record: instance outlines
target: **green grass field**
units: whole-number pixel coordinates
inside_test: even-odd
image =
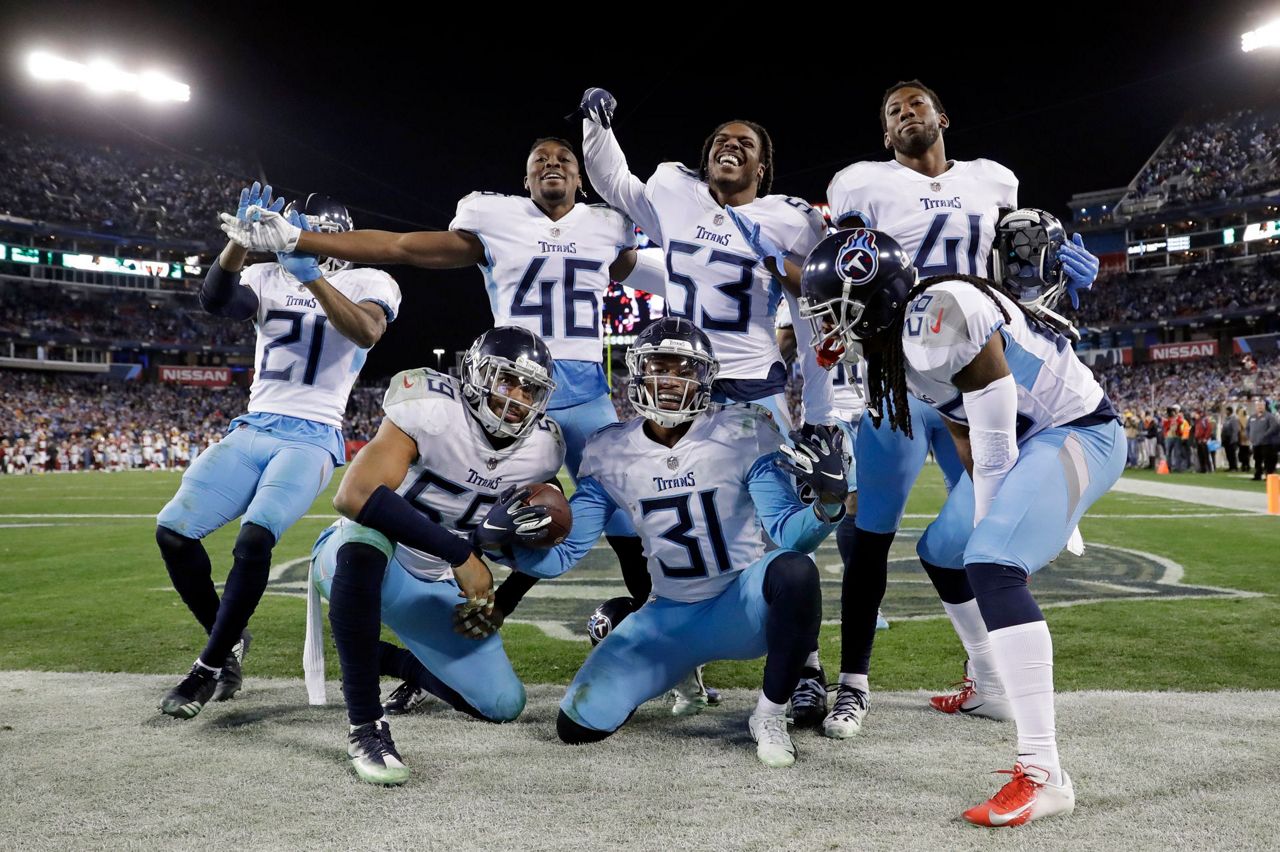
[[[1032,580],[1054,632],[1059,689],[1166,690],[1269,689],[1280,687],[1280,673],[1263,661],[1280,659],[1279,518],[1175,502],[1156,497],[1113,493],[1098,503],[1081,527],[1092,548],[1080,559],[1065,557]],[[177,473],[133,472],[15,477],[0,479],[0,656],[0,670],[95,671],[176,674],[187,669],[204,636],[170,586],[153,539],[154,515],[178,486]],[[877,638],[872,677],[877,689],[937,689],[958,678],[962,651],[923,576],[913,564],[914,538],[945,495],[936,468],[928,467],[912,494],[903,531],[895,545],[885,612],[894,625]],[[535,588],[503,631],[516,670],[528,683],[567,683],[589,650],[585,642],[556,637],[579,631],[587,612],[622,586],[608,550],[596,550],[581,569]],[[297,593],[312,541],[334,516],[329,504],[336,480],[276,549],[275,563],[293,594],[267,594],[251,622],[255,641],[245,676],[299,677],[305,603]],[[828,624],[822,630],[822,649],[829,673],[838,668],[839,559],[830,545],[817,554],[823,573]],[[707,679],[719,686],[758,687],[760,662],[712,664]],[[206,539],[219,581],[228,570],[235,527],[229,527]],[[1235,488],[1245,484],[1223,476],[1148,477],[1140,472],[1132,478]],[[1162,557],[1185,569],[1178,584],[1160,581],[1161,566],[1147,555]],[[327,655],[330,677],[337,677],[336,656],[331,647]]]

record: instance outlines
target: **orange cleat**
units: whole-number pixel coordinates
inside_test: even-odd
[[[956,691],[945,695],[935,696],[929,699],[930,706],[942,713],[985,717],[1001,721],[1008,721],[1013,719],[1012,709],[1007,698],[1003,696],[992,696],[983,693],[978,683],[967,675],[967,666],[966,675],[963,680],[952,685],[960,688]]]
[[[1012,770],[1000,770],[998,774],[1009,774],[1013,777],[989,800],[964,812],[963,818],[973,824],[986,827],[1018,826],[1033,820],[1073,812],[1075,802],[1073,784],[1064,770],[1062,785],[1048,784],[1048,771],[1036,766],[1025,766],[1017,762]]]

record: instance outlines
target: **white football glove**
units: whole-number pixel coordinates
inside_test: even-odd
[[[247,211],[247,219],[243,220],[231,214],[225,213],[220,214],[221,228],[228,238],[247,249],[255,251],[288,253],[295,251],[302,229],[292,224],[278,212],[252,205]]]

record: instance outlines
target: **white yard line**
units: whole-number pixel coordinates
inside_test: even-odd
[[[1210,487],[1122,478],[1111,489],[1117,492],[1165,499],[1224,509],[1235,509],[1262,514],[1266,514],[1266,495],[1260,491],[1255,493]]]

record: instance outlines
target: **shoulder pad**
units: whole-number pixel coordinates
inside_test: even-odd
[[[383,406],[385,410],[397,404],[416,399],[435,398],[461,399],[461,389],[457,379],[426,368],[402,371],[391,379],[384,398]]]

